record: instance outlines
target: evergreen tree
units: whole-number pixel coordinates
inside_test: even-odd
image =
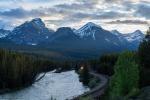
[[[4,50],[0,50],[0,89],[14,89],[30,85],[34,82],[38,74],[43,71],[44,66],[48,66],[48,64],[51,65],[51,62],[46,60],[42,60],[38,58],[31,56],[23,54],[10,51]],[[39,63],[40,61],[40,65]]]
[[[138,51],[139,60],[140,68],[140,85],[141,87],[145,86],[150,85],[150,77],[149,79],[150,73],[150,27],[149,30],[148,30],[144,40],[143,41],[140,45]]]
[[[79,74],[80,79],[81,83],[82,81],[84,85],[88,85],[89,81],[90,81],[90,77],[89,70],[86,64],[85,66],[81,66]]]
[[[121,97],[121,98],[131,94],[138,88],[139,74],[139,69],[137,63],[136,65],[135,55],[131,52],[125,52],[123,53],[119,56],[119,57],[117,62],[115,66],[115,72],[111,80],[110,85],[110,100],[117,100],[115,99]]]
[[[104,74],[111,76],[114,74],[114,66],[117,61],[118,57],[119,54],[106,54],[108,55],[104,54],[106,55],[102,55],[98,61],[95,60],[94,66],[95,64],[94,68],[92,64],[94,63],[92,62],[91,64],[92,68],[99,73]]]

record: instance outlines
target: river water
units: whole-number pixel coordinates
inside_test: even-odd
[[[39,81],[35,83],[31,86],[22,90],[16,91],[18,92],[9,93],[1,95],[0,96],[0,100],[51,100],[51,98],[55,98],[57,100],[62,100],[69,99],[75,96],[77,96],[84,93],[84,92],[89,91],[89,88],[83,86],[83,85],[80,81],[79,83],[78,73],[77,75],[73,69],[72,71],[70,71],[59,73],[49,72]]]

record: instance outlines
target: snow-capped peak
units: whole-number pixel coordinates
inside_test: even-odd
[[[117,30],[113,30],[110,32],[117,36],[122,34]]]
[[[20,33],[18,34],[23,33],[20,31],[28,30],[26,31],[33,30],[34,30],[34,29],[38,31],[39,30],[41,30],[41,32],[36,32],[39,33],[40,33],[44,31],[45,29],[45,25],[43,21],[39,18],[35,18],[35,19],[30,20],[32,21],[27,21],[19,26],[15,28],[14,27],[13,34]],[[33,29],[31,29],[31,28],[32,28]]]
[[[139,35],[143,35],[143,33],[139,30],[137,30],[132,33],[131,34],[135,36],[136,34],[136,36]]]
[[[31,20],[33,21],[42,21],[41,18],[35,18],[33,19]]]
[[[142,41],[145,35],[139,30],[136,30],[135,32],[127,34],[124,35],[126,39],[130,42],[137,41],[135,40]]]
[[[45,27],[45,25],[41,19],[40,18],[36,18],[30,21],[38,26]]]
[[[95,41],[95,32],[96,30],[91,28],[95,27],[100,28],[101,28],[101,27],[91,22],[89,22],[82,27],[77,30],[74,30],[75,34],[80,36],[81,38],[85,37],[92,36],[92,37]]]
[[[92,22],[89,22],[83,26],[94,27],[101,27],[96,24]]]

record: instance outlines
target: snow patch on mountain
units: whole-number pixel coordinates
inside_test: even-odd
[[[8,35],[4,33],[0,33],[0,38],[3,38],[7,36]]]
[[[46,27],[45,26],[45,25],[41,19],[40,18],[36,18],[31,21],[33,23],[40,28]]]
[[[106,38],[104,39],[108,42],[110,42],[110,40]]]
[[[101,28],[101,27],[91,22],[89,22],[82,27],[77,30],[74,30],[74,33],[82,38],[90,36],[95,40],[96,39],[95,35],[95,31],[97,31],[91,28],[96,27]]]
[[[145,35],[139,30],[134,31],[136,32],[125,34],[123,34],[116,30],[112,30],[111,33],[115,35],[119,38],[120,41],[127,40],[125,41],[131,42],[138,41],[138,42],[142,41]]]
[[[38,44],[36,43],[26,43],[29,45],[36,46]]]
[[[120,32],[116,30],[112,30],[111,33],[117,36],[121,35],[121,33]]]
[[[142,41],[145,35],[139,30],[136,30],[135,32],[127,34],[124,34],[125,39],[126,39],[130,42],[136,41],[140,41],[138,42]]]
[[[46,39],[50,38],[48,37],[50,36],[46,36]]]
[[[43,19],[37,18],[33,19],[31,21],[27,21],[24,23],[20,25],[13,29],[13,31],[11,33],[8,37],[8,39],[9,39],[14,42],[18,44],[36,45],[40,43],[40,42],[44,42],[49,40],[48,39],[54,32],[54,31],[47,28],[42,20]]]
[[[119,44],[115,42],[113,42],[114,45],[119,46]]]
[[[6,30],[0,29],[0,30],[0,38],[3,38],[7,36],[7,35],[11,32]]]

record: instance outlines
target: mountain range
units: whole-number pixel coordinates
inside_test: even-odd
[[[51,50],[63,53],[65,55],[67,55],[75,57],[82,57],[95,56],[100,55],[105,53],[118,52],[125,50],[136,50],[138,47],[139,43],[143,40],[144,36],[144,35],[140,30],[136,30],[135,32],[127,34],[123,34],[119,32],[116,30],[109,31],[104,29],[100,26],[95,24],[96,23],[89,22],[80,28],[78,29],[73,29],[69,27],[63,27],[59,28],[55,31],[52,30],[47,28],[44,23],[40,18],[37,18],[30,21],[26,21],[26,22],[16,27],[11,31],[0,29],[0,41],[5,43],[6,41],[10,44],[22,45],[38,47],[46,48],[49,50]]]

